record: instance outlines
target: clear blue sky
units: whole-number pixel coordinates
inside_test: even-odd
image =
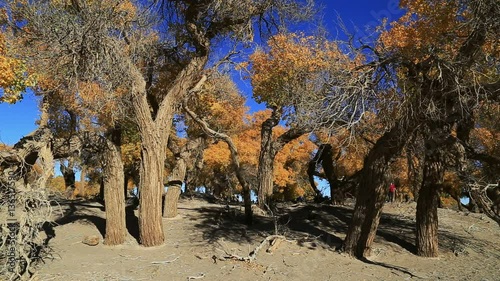
[[[368,34],[367,29],[372,30],[375,28],[382,18],[386,17],[390,20],[394,20],[403,14],[397,9],[399,0],[386,0],[388,1],[376,0],[316,0],[325,6],[324,15],[324,21],[326,25],[331,31],[331,36],[337,36],[336,23],[338,13],[348,28],[352,31],[356,25],[359,31]],[[12,105],[0,103],[0,142],[8,145],[12,145],[25,135],[36,129],[35,121],[38,119],[39,115],[37,104],[37,100],[32,93],[27,93],[22,101]],[[249,82],[246,81],[244,86],[239,83],[242,91],[251,97]],[[257,104],[250,99],[246,104],[255,111],[264,107]]]

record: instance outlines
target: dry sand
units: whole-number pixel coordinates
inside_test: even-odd
[[[384,209],[377,237],[373,246],[372,255],[366,262],[358,260],[335,251],[344,237],[352,211],[352,203],[346,206],[333,206],[300,204],[281,206],[278,233],[287,237],[272,254],[263,250],[258,253],[255,262],[245,262],[228,259],[224,261],[220,258],[229,254],[246,256],[268,236],[274,233],[274,224],[271,218],[257,217],[255,226],[249,228],[241,223],[241,207],[233,206],[228,210],[225,205],[207,203],[207,200],[182,198],[179,205],[179,217],[172,219],[164,219],[165,245],[148,249],[137,244],[137,217],[128,215],[127,224],[130,232],[126,244],[115,247],[103,245],[102,240],[105,223],[102,207],[96,202],[73,201],[61,204],[63,216],[54,228],[55,237],[49,241],[54,250],[52,259],[41,265],[33,280],[224,280],[343,280],[500,280],[500,226],[484,215],[460,212],[449,209],[439,209],[439,221],[440,256],[436,258],[423,258],[413,255],[414,245],[415,203],[387,204]],[[96,247],[81,243],[84,237],[97,235],[102,241]]]

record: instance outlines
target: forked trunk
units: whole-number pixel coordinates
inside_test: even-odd
[[[416,239],[417,255],[427,257],[438,257],[438,217],[437,210],[439,202],[439,185],[443,183],[444,170],[445,168],[442,157],[443,153],[438,146],[431,149],[427,149],[424,162],[424,176],[417,203],[416,222]],[[425,147],[430,147],[427,143]]]
[[[105,163],[104,168],[104,194],[106,205],[106,227],[104,243],[107,245],[119,245],[124,243],[125,241],[127,230],[126,230],[125,207],[125,197],[122,189],[124,180],[123,164],[120,151],[119,144],[107,140],[107,147],[104,156]]]
[[[360,258],[370,256],[371,246],[375,237],[380,218],[381,212],[387,193],[388,188],[386,184],[385,174],[389,163],[402,149],[406,139],[400,135],[401,131],[399,126],[395,126],[392,130],[384,134],[377,142],[365,159],[361,177],[360,187],[358,188],[356,204],[351,222],[348,229],[347,235],[344,241],[343,250],[350,255]]]

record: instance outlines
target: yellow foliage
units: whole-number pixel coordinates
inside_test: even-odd
[[[34,77],[28,75],[27,68],[23,61],[15,58],[9,54],[10,52],[5,34],[0,29],[0,89],[4,91],[0,91],[0,102],[14,103],[22,98],[22,94],[26,89],[26,88],[34,85]]]
[[[280,106],[288,105],[290,101],[290,95],[296,95],[304,94],[315,89],[316,85],[315,80],[323,76],[325,72],[333,68],[347,68],[351,69],[355,67],[356,63],[362,62],[362,57],[352,60],[346,55],[342,53],[336,43],[318,39],[312,36],[306,36],[300,33],[293,33],[285,34],[281,33],[271,38],[268,42],[270,49],[268,52],[262,50],[258,50],[250,56],[250,63],[240,64],[239,68],[251,66],[251,82],[253,87],[254,97],[258,102],[263,102]]]

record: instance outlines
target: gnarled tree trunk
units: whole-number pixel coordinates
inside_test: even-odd
[[[169,176],[168,187],[164,200],[163,217],[168,218],[176,217],[178,213],[177,209],[177,205],[181,191],[181,187],[187,176],[188,165],[193,166],[195,160],[194,153],[202,151],[206,148],[205,136],[201,136],[195,139],[190,140],[183,146],[179,148],[173,142],[169,141],[168,144],[169,149],[172,151],[176,158],[176,163],[171,175]]]
[[[131,64],[131,73],[133,77],[132,86],[132,103],[141,138],[141,149],[140,188],[139,231],[140,241],[143,246],[156,246],[162,244],[164,240],[164,235],[162,225],[162,202],[164,166],[166,155],[166,149],[173,118],[176,107],[188,93],[206,80],[202,79],[196,84],[198,76],[208,60],[207,52],[201,52],[199,57],[194,57],[177,75],[165,96],[159,103],[157,108],[151,108],[148,97],[146,82],[141,72]]]
[[[425,150],[423,174],[423,181],[421,186],[417,203],[416,222],[416,239],[417,255],[427,257],[438,257],[438,218],[437,209],[440,202],[439,191],[443,183],[445,167],[445,153],[444,140],[447,136],[447,132],[436,127],[431,132],[427,137],[424,144]]]
[[[360,258],[370,256],[371,246],[375,237],[380,218],[382,208],[386,198],[388,189],[385,175],[390,162],[396,156],[400,153],[405,143],[406,138],[400,134],[404,131],[399,126],[395,126],[378,140],[365,159],[363,168],[360,177],[361,179],[357,194],[357,198],[353,216],[348,228],[347,235],[344,241],[343,250],[350,255]]]
[[[176,164],[169,179],[168,184],[168,188],[165,196],[163,213],[163,217],[168,218],[173,218],[177,216],[178,212],[177,206],[180,194],[181,194],[181,187],[186,175],[187,167],[186,162],[183,158],[179,158],[176,162]]]

